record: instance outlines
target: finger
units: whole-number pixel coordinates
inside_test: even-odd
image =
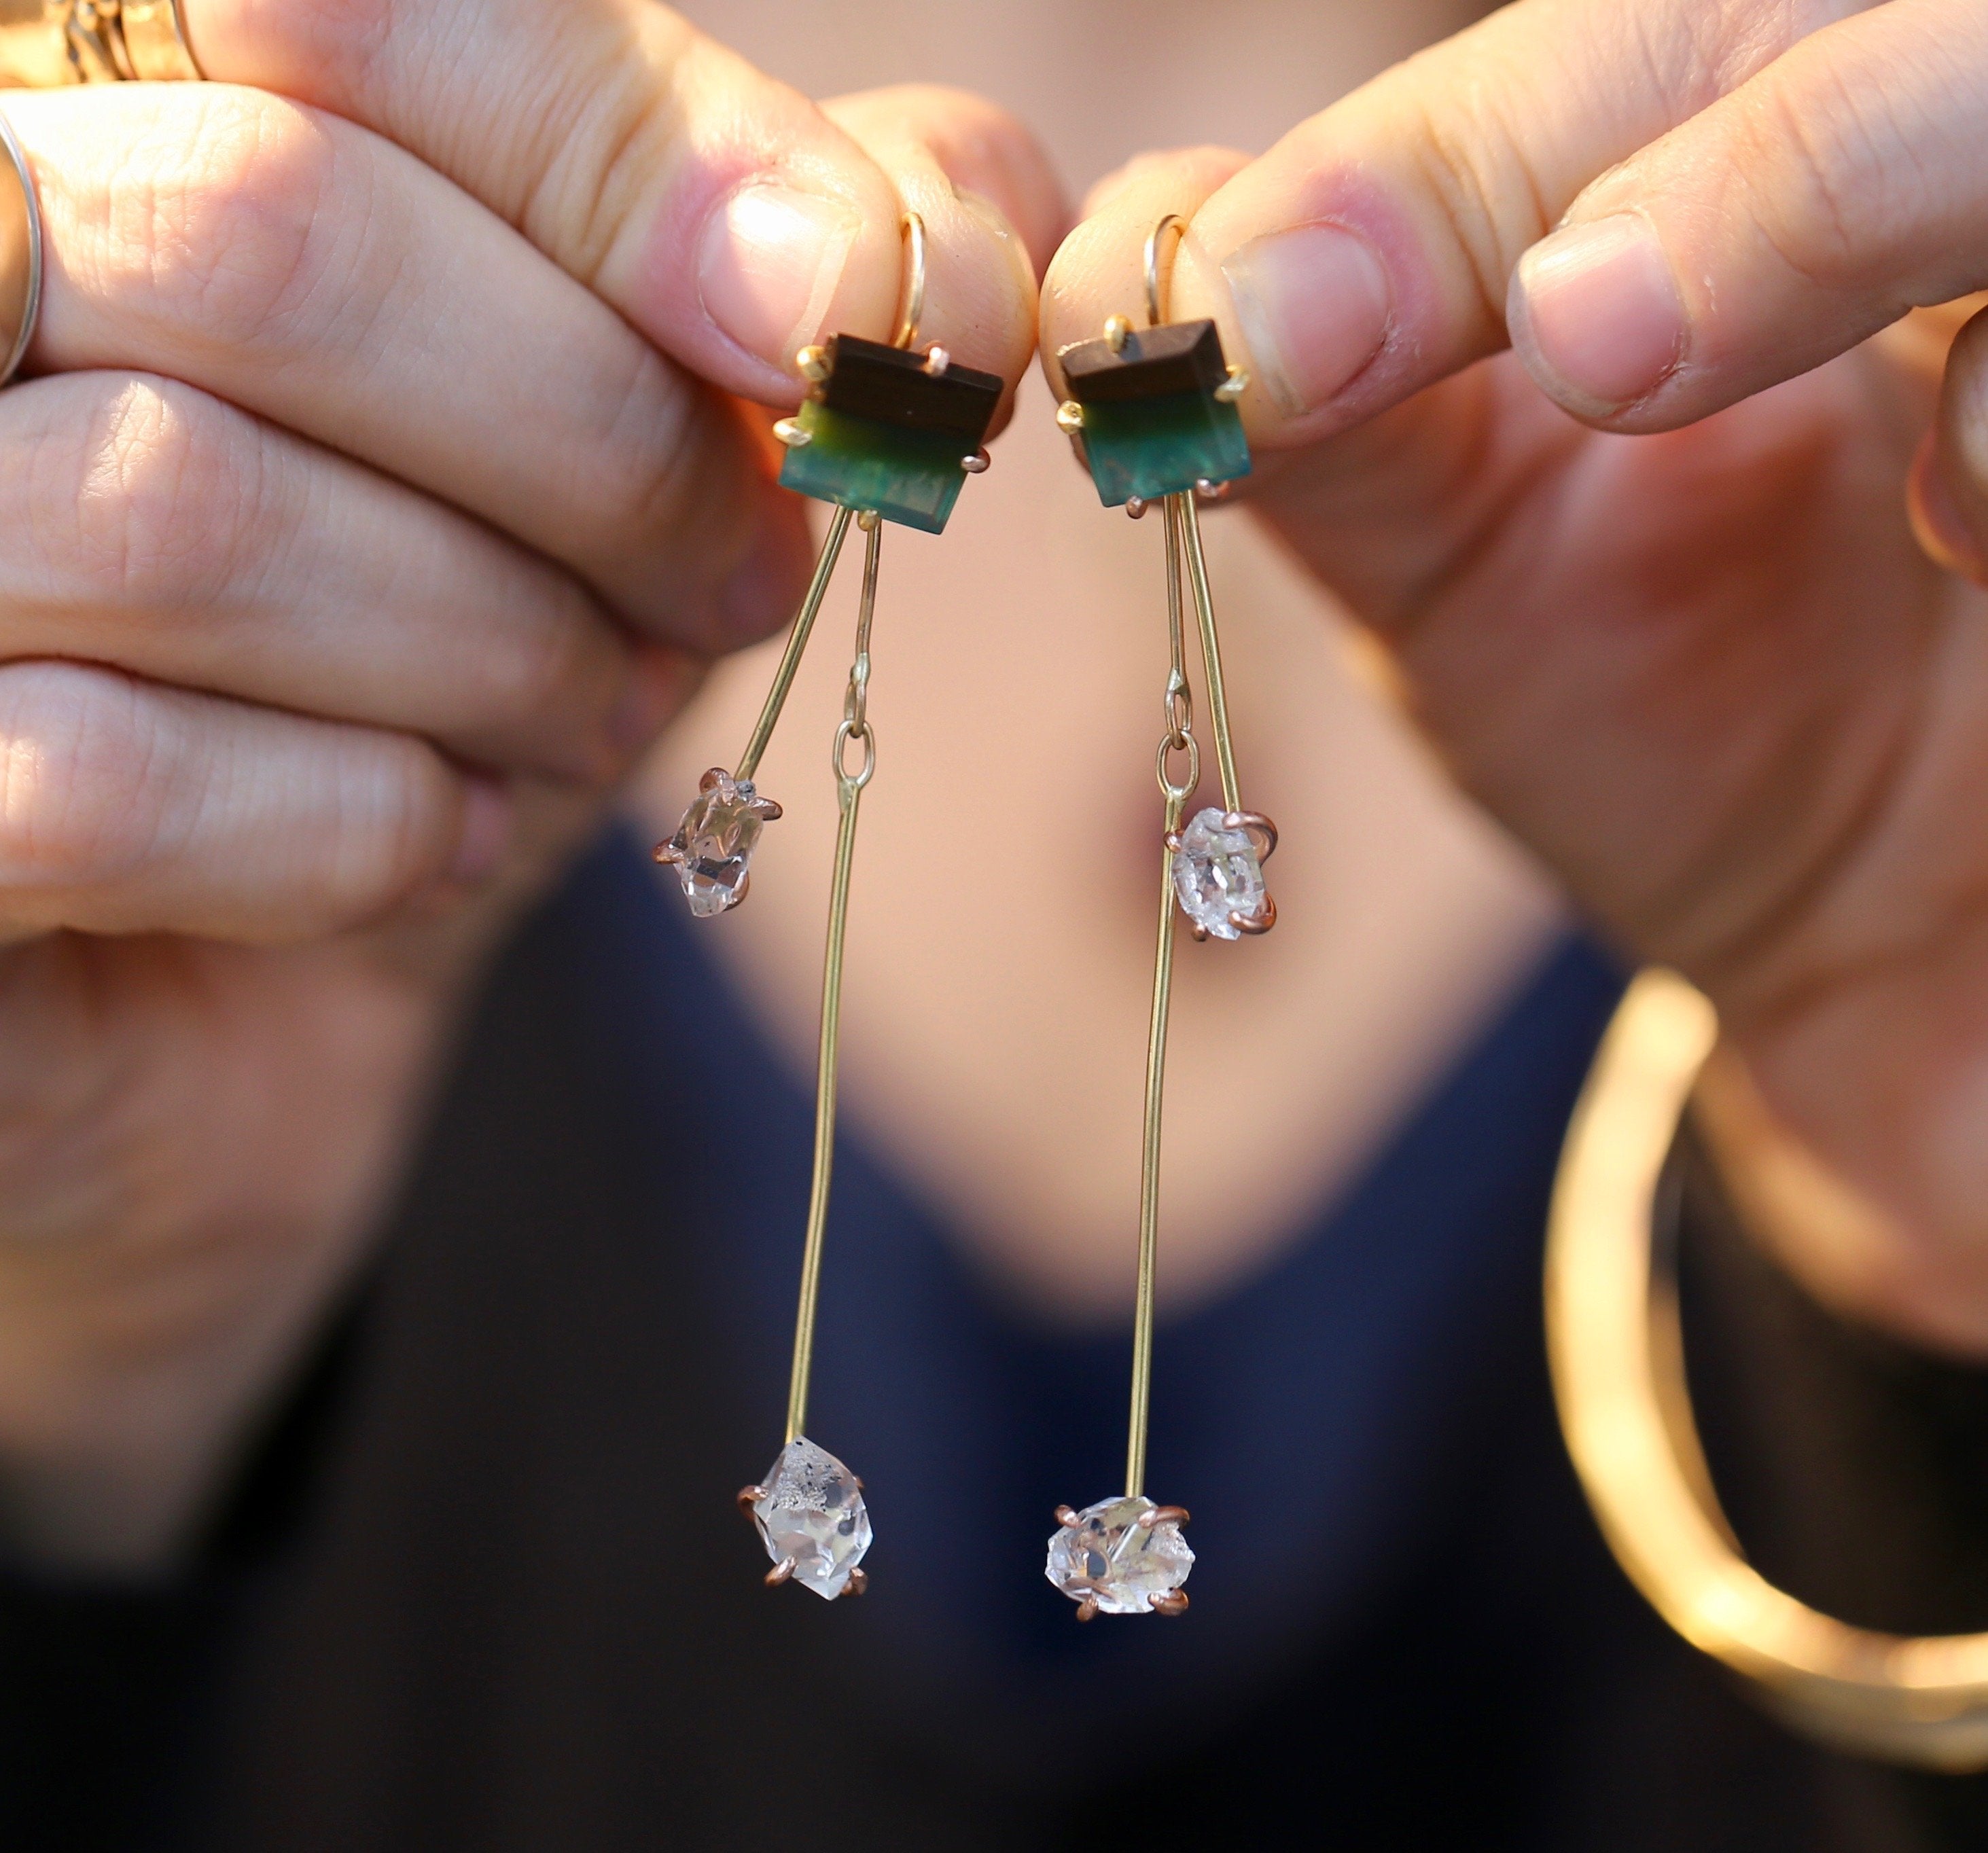
[[[789,498],[776,498],[748,439],[718,400],[664,360],[610,310],[468,197],[393,145],[347,123],[243,89],[186,84],[12,94],[6,106],[34,166],[47,236],[42,307],[29,365],[38,370],[137,370],[174,376],[426,489],[575,569],[629,620],[678,643],[716,647],[777,621],[787,575],[804,567],[805,541]]]
[[[1625,431],[1674,428],[1821,364],[1919,307],[1945,302],[1988,285],[1988,183],[1980,160],[1980,124],[1988,116],[1988,15],[1976,0],[1901,0],[1817,34],[1584,192],[1564,226],[1525,256],[1511,285],[1512,337],[1534,377],[1563,407],[1591,422]]]
[[[282,714],[80,665],[25,662],[0,667],[0,921],[16,934],[64,927],[107,934],[166,930],[239,942],[268,943],[314,937],[374,920],[438,884],[481,882],[495,871],[509,837],[509,806],[496,788],[455,771],[431,748],[407,736]]]
[[[0,396],[0,661],[56,656],[111,665],[147,677],[327,717],[421,733],[478,764],[594,781],[614,776],[651,736],[681,690],[682,672],[667,659],[638,664],[625,636],[571,578],[453,511],[177,382],[92,373],[36,380]]]
[[[1175,319],[1213,316],[1231,360],[1246,366],[1254,383],[1240,404],[1253,444],[1300,445],[1356,424],[1505,344],[1503,311],[1511,269],[1594,177],[1734,89],[1810,30],[1858,8],[1861,0],[1647,0],[1644,5],[1595,5],[1590,0],[1523,0],[1378,79],[1293,131],[1201,205],[1182,241],[1172,285]],[[1105,306],[1073,304],[1068,326],[1094,333]]]
[[[1012,116],[969,94],[937,86],[903,86],[830,101],[823,106],[888,175],[905,208],[920,214],[928,248],[926,302],[918,338],[921,345],[935,342],[962,363],[1017,383],[1035,350],[1036,322],[1035,252],[1051,252],[1069,215],[1060,187],[1038,146]]]
[[[796,403],[802,386],[793,358],[800,347],[837,331],[888,340],[896,326],[903,276],[898,201],[889,180],[844,130],[800,93],[772,80],[650,0],[190,0],[188,26],[211,76],[263,86],[374,127],[452,178],[527,235],[560,265],[593,288],[665,351],[725,390],[768,403]]]
[[[1983,311],[1966,324],[1949,350],[1936,425],[1919,451],[1910,480],[1909,503],[1915,532],[1925,550],[1939,565],[1988,586],[1988,311]]]
[[[1063,397],[1065,385],[1057,356],[1064,347],[1097,337],[1107,317],[1121,314],[1142,324],[1146,316],[1144,245],[1161,218],[1172,212],[1188,221],[1210,196],[1248,164],[1248,157],[1231,150],[1205,147],[1143,157],[1094,187],[1082,219],[1064,240],[1043,279],[1040,346],[1052,390]],[[1171,305],[1178,319],[1187,319],[1177,304]]]

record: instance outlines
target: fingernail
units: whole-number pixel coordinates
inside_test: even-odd
[[[1668,259],[1653,228],[1639,214],[1623,214],[1558,231],[1526,251],[1514,272],[1508,299],[1507,324],[1513,344],[1540,386],[1567,410],[1591,418],[1608,416],[1648,397],[1665,382],[1684,356],[1687,336],[1686,312]]]
[[[776,184],[757,183],[739,189],[714,211],[704,231],[698,255],[700,299],[714,323],[741,348],[784,371],[790,371],[795,352],[815,338],[826,320],[850,251],[861,228],[858,215],[837,200]]]
[[[462,884],[480,884],[495,874],[510,847],[513,808],[505,787],[491,780],[472,775],[465,779],[461,832],[449,872],[451,879]]]
[[[1386,271],[1372,249],[1357,236],[1330,224],[1309,224],[1261,237],[1238,248],[1222,265],[1256,370],[1273,399],[1287,416],[1296,417],[1327,402],[1354,379],[1380,351],[1387,334],[1393,298]]]
[[[1936,434],[1929,432],[1915,456],[1909,480],[1908,508],[1915,535],[1923,550],[1942,568],[1979,582],[1988,582],[1988,564],[1946,478],[1939,459]]]

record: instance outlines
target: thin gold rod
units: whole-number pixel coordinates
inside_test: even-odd
[[[1242,809],[1229,724],[1219,648],[1196,507],[1192,491],[1169,498],[1178,508],[1199,623],[1209,715],[1225,808],[1232,813]]]
[[[794,680],[815,620],[821,607],[854,513],[848,508],[837,507],[830,523],[809,587],[793,621],[788,640],[772,686],[752,733],[733,775],[737,780],[751,779],[767,746]]]
[[[1185,729],[1185,721],[1176,710],[1176,690],[1184,697],[1186,690],[1185,644],[1182,606],[1181,521],[1172,498],[1161,505],[1165,545],[1165,560],[1171,669],[1167,716],[1170,726]]]
[[[847,916],[860,795],[874,771],[874,740],[864,714],[868,677],[868,645],[877,584],[881,523],[868,528],[855,663],[833,751],[840,816],[829,911],[822,995],[813,1173],[796,1327],[785,1439],[790,1442],[804,1433],[821,1267],[832,1178],[837,1095],[840,1014]],[[864,748],[863,764],[854,775],[846,770],[846,748],[859,741]]]
[[[1176,906],[1172,877],[1172,852],[1169,848],[1162,856],[1158,937],[1148,1043],[1142,1153],[1139,1245],[1126,1477],[1127,1494],[1136,1497],[1143,1493],[1148,1442],[1154,1325],[1162,1112]],[[1180,797],[1168,796],[1165,826],[1169,835],[1178,829],[1184,804]]]

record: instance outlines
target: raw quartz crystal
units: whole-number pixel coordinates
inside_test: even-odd
[[[1122,1496],[1090,1506],[1076,1514],[1050,1539],[1046,1574],[1053,1585],[1079,1604],[1094,1602],[1098,1612],[1116,1615],[1152,1613],[1156,1598],[1164,1598],[1185,1584],[1194,1561],[1194,1554],[1181,1534],[1177,1517],[1155,1525],[1151,1518],[1161,1509],[1142,1496]]]
[[[656,850],[657,860],[673,866],[694,916],[707,918],[723,913],[745,897],[751,858],[766,822],[779,817],[780,807],[759,795],[751,780],[735,780],[721,768],[705,773],[698,796],[686,810],[674,835]]]
[[[804,1436],[787,1442],[762,1483],[749,1510],[774,1565],[792,1561],[791,1579],[830,1601],[844,1594],[871,1544],[873,1533],[857,1477],[840,1460]]]
[[[1256,844],[1248,829],[1226,825],[1223,811],[1210,806],[1197,813],[1181,832],[1172,866],[1175,889],[1182,909],[1199,932],[1224,940],[1237,940],[1242,930],[1237,921],[1256,922],[1265,918],[1269,898]]]

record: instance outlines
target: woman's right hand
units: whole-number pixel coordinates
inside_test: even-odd
[[[791,407],[796,348],[836,329],[888,339],[901,289],[900,213],[918,210],[931,241],[925,336],[1013,383],[1033,349],[1035,252],[1061,229],[1057,191],[1026,136],[996,111],[950,92],[888,92],[827,113],[641,0],[188,0],[189,34],[211,83],[8,93],[4,107],[31,159],[47,231],[45,300],[25,379],[0,393],[0,1531],[14,1547],[69,1561],[151,1561],[188,1535],[259,1400],[295,1355],[390,1191],[451,1016],[484,949],[559,865],[714,653],[756,638],[784,617],[808,560],[800,505],[771,487],[762,446],[729,396]]]

